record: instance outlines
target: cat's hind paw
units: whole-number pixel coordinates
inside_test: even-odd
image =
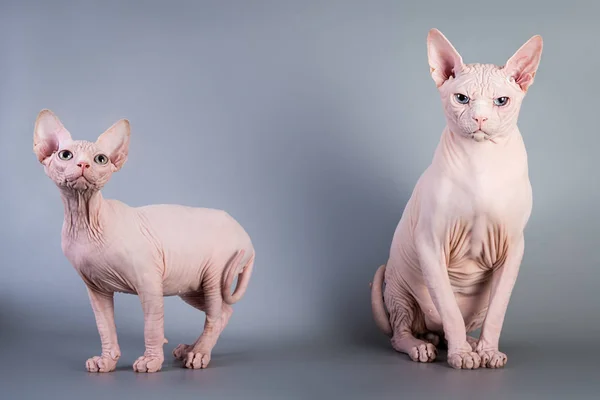
[[[437,347],[442,344],[441,343],[441,339],[439,335],[435,333],[431,332],[426,332],[426,333],[419,335],[418,338],[426,342],[431,344],[436,347]]]
[[[192,350],[193,346],[185,344],[180,344],[173,350],[172,354],[177,360],[184,361],[187,359],[187,354]]]
[[[413,347],[407,352],[412,361],[427,363],[428,362],[432,362],[436,359],[437,355],[437,350],[434,344],[430,343],[423,343]]]
[[[202,352],[195,352],[192,350],[187,353],[184,362],[185,367],[191,369],[202,369],[207,368],[209,363],[211,359],[211,355],[210,352],[206,353]]]

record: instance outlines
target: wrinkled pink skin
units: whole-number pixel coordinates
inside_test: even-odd
[[[461,57],[441,32],[434,29],[428,35],[428,53],[432,76],[439,89],[446,116],[447,123],[431,164],[418,181],[395,232],[388,261],[377,270],[372,287],[372,309],[377,326],[390,337],[394,350],[408,354],[413,361],[430,362],[436,358],[438,345],[443,338],[448,347],[448,363],[456,369],[494,368],[503,367],[508,359],[499,349],[499,339],[507,306],[518,273],[524,250],[523,232],[532,210],[532,193],[528,175],[527,154],[517,123],[521,103],[538,67],[542,49],[542,38],[535,35],[512,56],[504,67],[480,64],[463,64]],[[457,92],[471,98],[467,104],[461,104],[456,97]],[[508,103],[501,107],[493,102],[500,97],[509,97]],[[480,339],[466,335],[481,327]]]
[[[144,313],[145,353],[134,362],[133,369],[138,372],[155,372],[160,370],[164,360],[163,345],[166,341],[164,335],[163,296],[178,295],[188,304],[207,313],[203,334],[191,345],[179,345],[174,351],[174,356],[183,361],[187,368],[206,368],[210,360],[212,350],[232,313],[231,305],[241,298],[246,289],[254,261],[254,250],[249,236],[235,220],[223,211],[174,205],[156,205],[134,208],[115,200],[104,200],[100,191],[113,173],[122,167],[127,158],[130,132],[128,120],[121,120],[103,133],[95,143],[72,140],[70,134],[52,112],[44,110],[38,115],[34,136],[34,150],[46,173],[58,187],[64,204],[65,216],[62,232],[62,250],[86,284],[102,344],[102,355],[88,359],[86,365],[89,372],[109,372],[114,370],[121,353],[118,343],[114,318],[113,296],[115,292],[138,294]],[[65,160],[59,156],[65,150],[71,151],[72,158]],[[238,283],[233,295],[230,290],[239,273]],[[108,161],[104,165],[98,155],[105,155]]]

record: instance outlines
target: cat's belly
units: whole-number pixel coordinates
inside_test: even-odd
[[[157,243],[160,250],[160,260],[164,264],[163,289],[165,295],[180,295],[192,292],[197,293],[203,291],[220,291],[224,272],[235,255],[241,250],[245,250],[244,263],[254,254],[252,243],[248,235],[238,222],[225,212],[220,210],[167,205],[141,207],[138,212],[152,242]]]

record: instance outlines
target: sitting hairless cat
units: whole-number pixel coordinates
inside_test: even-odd
[[[145,353],[134,362],[133,369],[138,372],[155,372],[160,370],[164,361],[163,346],[166,342],[164,333],[163,296],[179,295],[189,305],[206,313],[204,331],[193,345],[178,345],[173,354],[188,368],[206,368],[210,362],[212,350],[232,314],[232,305],[242,297],[250,280],[255,254],[251,240],[243,228],[224,211],[175,205],[155,205],[133,208],[119,201],[103,199],[100,191],[114,172],[119,170],[127,159],[130,134],[129,122],[121,119],[101,135],[95,143],[75,140],[51,111],[43,109],[37,117],[34,134],[34,150],[46,173],[58,187],[64,204],[65,215],[62,231],[62,251],[86,284],[102,344],[102,355],[87,359],[86,366],[89,372],[109,372],[114,370],[121,353],[117,340],[113,299],[115,291],[139,295],[144,314]],[[235,290],[231,291],[236,276],[238,280]]]
[[[517,124],[520,107],[527,90],[532,83],[539,64],[542,50],[542,37],[534,36],[517,51],[503,67],[487,64],[464,64],[460,55],[440,31],[433,29],[428,34],[428,57],[432,77],[440,92],[447,123],[431,164],[418,180],[394,234],[387,263],[378,268],[371,286],[372,310],[377,326],[390,337],[393,348],[419,362],[432,362],[437,356],[437,346],[442,341],[447,344],[449,364],[456,369],[495,368],[503,367],[507,361],[506,355],[499,351],[499,339],[507,306],[517,277],[524,251],[524,229],[529,219],[532,207],[532,197],[525,146]],[[466,335],[481,327],[480,339]]]

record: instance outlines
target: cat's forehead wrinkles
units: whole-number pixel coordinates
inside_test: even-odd
[[[461,73],[462,83],[471,95],[485,97],[494,96],[498,89],[499,84],[504,78],[502,69],[494,64],[465,64],[462,69]]]
[[[463,65],[463,70],[462,68],[463,73],[472,74],[476,74],[481,76],[489,74],[496,76],[500,75],[502,69],[496,65],[492,64],[483,64],[477,63],[479,64],[467,64]]]
[[[72,142],[70,147],[71,147],[73,151],[84,152],[92,152],[96,151],[96,147],[94,143],[87,141],[81,140],[77,140]]]

